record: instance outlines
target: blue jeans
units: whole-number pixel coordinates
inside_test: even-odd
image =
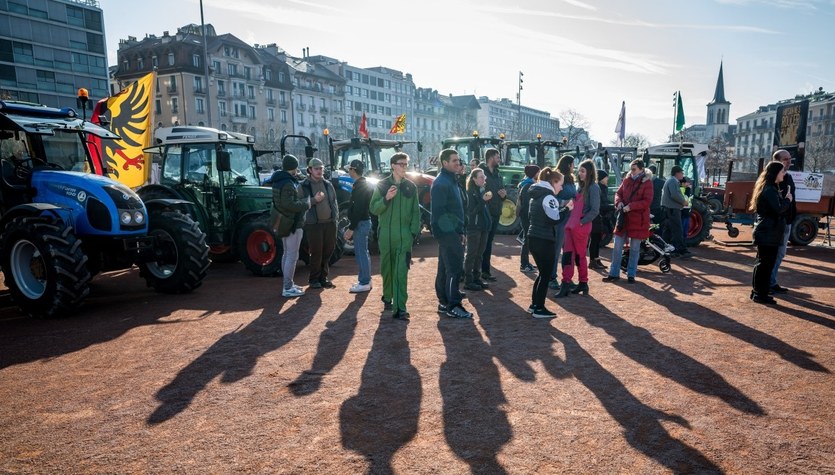
[[[627,277],[636,277],[638,262],[640,255],[640,246],[642,239],[636,238],[630,238],[626,235],[622,236],[614,235],[614,240],[611,263],[609,271],[609,276],[616,277],[620,276],[620,267],[623,254],[623,247],[627,238],[630,239],[630,253],[627,268]]]
[[[354,250],[355,258],[359,268],[358,282],[362,285],[366,285],[370,283],[371,279],[370,260],[370,255],[368,249],[368,240],[371,229],[371,220],[363,220],[358,223],[353,235]]]
[[[786,225],[781,245],[779,246],[776,258],[776,261],[772,270],[770,280],[770,286],[773,287],[778,285],[777,276],[778,270],[787,252],[787,245],[789,238],[791,229],[791,225]]]

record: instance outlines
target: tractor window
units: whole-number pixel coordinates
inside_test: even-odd
[[[257,175],[254,160],[252,148],[242,145],[227,144],[225,150],[230,153],[230,161],[231,171],[226,172],[222,172],[225,185],[231,185],[259,185],[260,181]]]
[[[181,179],[181,162],[180,147],[170,147],[166,153],[162,175],[160,182],[163,184],[174,185],[179,183]]]
[[[378,167],[372,167],[370,156],[366,148],[347,148],[339,151],[340,157],[338,163],[339,168],[342,170],[346,170],[351,161],[358,159],[362,161],[365,166],[365,170],[368,171],[376,169]]]
[[[558,160],[559,150],[558,148],[549,146],[544,146],[544,162],[545,166],[555,167]]]
[[[391,157],[399,151],[394,148],[387,148],[379,150],[380,170],[381,173],[386,174],[391,172]]]
[[[508,149],[508,163],[505,165],[512,166],[524,166],[532,163],[536,163],[536,160],[531,152],[536,150],[531,150],[530,147],[524,146],[515,146]]]
[[[31,155],[30,151],[30,147],[25,135],[10,131],[0,131],[0,151],[2,159],[12,159],[12,161],[19,163],[30,159]]]
[[[213,184],[219,186],[219,182],[216,169],[213,165],[213,159],[215,155],[215,144],[190,144],[183,146],[171,146],[169,153],[173,152],[176,153],[180,148],[180,154],[184,162],[185,174],[185,180],[192,183]]]
[[[684,157],[681,157],[679,161],[679,166],[681,166],[684,172],[684,176],[692,180],[697,177],[695,170],[695,162],[692,156],[688,156]]]
[[[45,155],[44,160],[53,165],[59,167],[63,170],[82,172],[89,173],[91,169],[87,160],[85,145],[81,140],[80,135],[76,132],[55,129],[55,135],[45,135],[41,137]]]

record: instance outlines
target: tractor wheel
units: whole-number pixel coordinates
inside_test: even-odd
[[[792,225],[789,239],[792,244],[796,245],[805,246],[812,243],[816,238],[818,231],[818,220],[815,216],[804,214],[796,217]]]
[[[209,255],[212,262],[221,263],[233,263],[239,260],[238,256],[235,252],[234,248],[224,245],[218,245],[214,246],[209,246]]]
[[[154,257],[139,263],[140,274],[146,281],[148,286],[161,293],[187,293],[199,287],[206,276],[210,262],[206,242],[206,236],[195,221],[188,216],[178,211],[158,211],[150,214],[148,222],[150,236],[155,238]]]
[[[692,203],[690,218],[690,222],[687,236],[685,240],[686,247],[697,247],[702,241],[707,240],[711,230],[713,222],[713,218],[710,210],[706,202],[700,199],[694,199]]]
[[[712,196],[707,199],[707,205],[709,209],[712,214],[719,214],[724,210],[724,206],[722,200],[715,196]]]
[[[73,232],[73,228],[65,225],[55,217],[18,217],[7,225],[0,239],[2,246],[0,261],[8,288],[14,301],[25,314],[40,317],[53,317],[60,316],[75,310],[89,293],[90,273],[86,265],[88,259],[82,250],[82,243]]]
[[[514,188],[505,188],[507,194],[502,203],[501,216],[500,214],[497,230],[496,229],[497,234],[518,234],[521,228],[521,220],[517,215],[516,196],[518,191]]]
[[[280,273],[283,250],[281,239],[276,237],[271,228],[268,217],[264,216],[245,222],[237,234],[238,254],[245,267],[256,276],[272,276]]]

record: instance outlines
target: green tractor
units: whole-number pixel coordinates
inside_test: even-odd
[[[211,258],[218,262],[232,262],[240,259],[247,269],[257,276],[278,275],[281,269],[282,244],[271,229],[270,212],[272,205],[272,189],[261,185],[256,162],[257,153],[254,149],[254,138],[248,135],[203,127],[177,126],[156,129],[155,145],[144,151],[161,156],[161,171],[158,183],[143,186],[138,192],[143,199],[176,198],[191,202],[190,213],[206,233]],[[308,159],[312,158],[315,150],[307,137],[300,137],[308,141],[305,150]],[[305,262],[307,257],[303,243],[299,257]],[[336,260],[341,256],[341,252],[335,252]],[[281,139],[282,151],[285,140],[288,136]]]
[[[665,178],[673,166],[678,165],[684,170],[684,174],[693,184],[691,200],[691,207],[690,222],[685,242],[688,247],[698,246],[701,242],[711,239],[710,234],[713,222],[713,215],[706,197],[701,189],[701,182],[695,156],[708,149],[705,145],[689,143],[669,143],[649,147],[643,150],[642,157],[647,166],[656,165],[659,177]]]
[[[505,201],[499,227],[500,232],[504,223],[506,233],[518,232],[520,224],[519,219],[516,215],[516,203],[519,183],[525,178],[524,171],[525,166],[532,164],[537,165],[541,168],[548,167],[555,167],[560,157],[567,154],[574,154],[576,164],[580,161],[579,149],[573,150],[566,147],[567,138],[560,141],[543,141],[541,135],[537,133],[537,139],[528,141],[504,141],[503,146],[503,159],[499,170],[507,191],[507,197]],[[511,222],[511,210],[514,221]]]

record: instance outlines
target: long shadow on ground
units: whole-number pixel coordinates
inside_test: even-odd
[[[709,396],[717,397],[732,407],[740,411],[757,415],[765,415],[765,411],[754,401],[729,383],[712,369],[688,355],[674,348],[662,344],[647,329],[636,326],[620,317],[609,310],[591,296],[586,297],[572,297],[561,301],[568,309],[578,305],[574,313],[585,319],[589,325],[600,328],[616,340],[611,345],[623,354],[643,366],[693,391]],[[641,284],[635,284],[630,287],[646,287]]]
[[[721,473],[721,469],[694,448],[671,436],[659,422],[661,420],[671,421],[689,429],[689,424],[679,416],[669,415],[644,404],[626,389],[624,385],[601,365],[570,336],[552,327],[550,332],[553,337],[564,345],[568,370],[597,397],[605,409],[624,429],[624,437],[631,446],[666,467],[674,473]]]
[[[215,377],[222,375],[221,383],[233,383],[250,375],[260,357],[285,345],[298,335],[310,322],[322,303],[318,293],[309,293],[304,297],[307,305],[292,306],[287,311],[281,312],[271,309],[265,309],[261,315],[243,328],[222,337],[195,360],[179,372],[172,382],[160,389],[155,397],[162,403],[147,419],[148,424],[159,424],[172,418],[187,408],[196,395],[208,385]]]
[[[311,369],[305,371],[294,381],[288,385],[291,392],[297,396],[304,396],[309,395],[319,390],[323,377],[331,371],[342,359],[354,335],[357,322],[357,313],[368,298],[368,293],[356,294],[356,297],[340,315],[336,320],[327,322],[325,330],[321,333],[316,353],[312,363]]]
[[[361,383],[358,393],[344,402],[340,410],[340,426],[343,447],[363,454],[369,463],[368,473],[379,474],[393,474],[391,460],[396,452],[415,437],[418,427],[422,389],[419,373],[411,361],[409,344],[406,338],[407,323],[383,317],[375,334],[372,346],[361,376]]]
[[[491,350],[471,319],[442,318],[437,324],[446,349],[446,360],[441,366],[439,376],[440,389],[443,403],[444,432],[448,444],[455,454],[469,465],[472,473],[502,474],[507,472],[497,461],[497,453],[512,437],[512,430],[506,413],[501,407],[507,402],[501,387],[498,369],[492,360]]]

